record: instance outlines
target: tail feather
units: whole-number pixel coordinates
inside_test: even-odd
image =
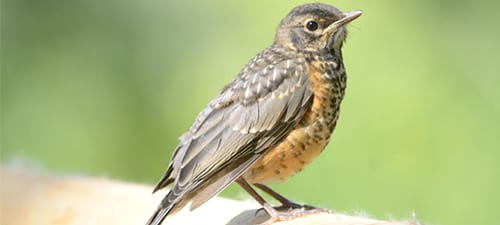
[[[150,218],[146,224],[149,225],[160,225],[166,217],[174,207],[174,204],[172,204],[165,207],[162,205],[161,204]]]
[[[178,196],[176,196],[174,191],[171,190],[165,197],[160,204],[156,210],[150,218],[146,224],[147,225],[160,225],[163,221],[168,215],[171,215],[177,212],[184,207],[187,203],[188,202],[182,199],[178,199]]]

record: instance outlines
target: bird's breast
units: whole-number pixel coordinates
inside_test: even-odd
[[[265,152],[263,156],[252,165],[247,172],[243,175],[245,179],[251,183],[268,183],[276,181],[283,181],[295,173],[299,172],[321,153],[329,141],[332,132],[335,127],[338,117],[340,104],[344,95],[345,83],[345,73],[341,65],[338,65],[333,62],[320,62],[314,61],[309,63],[308,77],[310,82],[310,88],[314,94],[311,106],[305,113],[303,117],[286,137],[283,141]]]

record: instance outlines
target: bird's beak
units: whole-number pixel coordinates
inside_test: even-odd
[[[344,26],[345,25],[362,15],[362,11],[358,10],[354,11],[348,12],[344,12],[343,14],[343,17],[330,25],[322,32],[324,33],[329,33],[340,27]]]

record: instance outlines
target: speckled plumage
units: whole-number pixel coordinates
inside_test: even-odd
[[[196,208],[236,180],[248,191],[248,182],[261,186],[266,183],[283,180],[301,170],[324,149],[336,124],[346,84],[346,75],[342,59],[341,47],[346,35],[345,24],[359,16],[360,12],[346,14],[331,6],[315,3],[296,7],[283,19],[278,28],[273,45],[255,56],[223,90],[200,112],[191,128],[180,139],[180,143],[175,150],[167,170],[154,191],[173,183],[172,188],[147,224],[160,224],[167,215],[175,212],[191,201],[191,210]],[[262,204],[261,198],[257,196],[257,200]],[[255,193],[249,192],[255,197]]]
[[[308,53],[300,53],[306,60],[308,66],[307,75],[309,89],[312,94],[311,104],[308,109],[293,128],[280,143],[270,149],[250,167],[248,171],[244,173],[243,178],[250,183],[269,183],[277,181],[284,181],[290,176],[300,171],[316,157],[324,148],[328,142],[339,115],[340,104],[344,95],[346,83],[346,76],[342,62],[329,54],[315,53],[306,52]]]

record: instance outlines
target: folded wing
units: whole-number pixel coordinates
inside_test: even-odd
[[[240,73],[237,78],[224,88],[218,96],[214,99],[201,111],[192,127],[182,136],[167,170],[155,189],[160,189],[173,182],[173,188],[165,198],[160,207],[172,211],[182,207],[189,201],[193,201],[192,210],[222,190],[239,176],[256,160],[267,150],[281,141],[293,128],[302,117],[311,104],[312,96],[307,75],[307,67],[304,59],[295,55],[288,55],[270,48],[257,55]]]

